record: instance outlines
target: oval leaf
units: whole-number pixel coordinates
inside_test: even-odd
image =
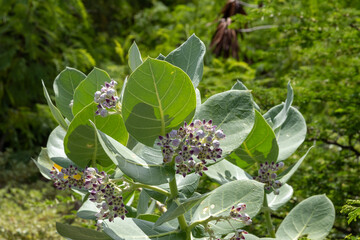
[[[239,167],[244,168],[249,166],[257,162],[260,163],[267,162],[276,162],[278,157],[279,149],[276,139],[275,134],[272,129],[259,112],[255,110],[255,122],[253,127],[251,131],[245,140],[240,147],[226,158],[236,163]]]
[[[154,223],[140,219],[126,218],[122,220],[116,217],[113,222],[109,222],[108,220],[104,221],[103,228],[104,228],[104,232],[114,239],[139,240],[157,239],[158,240],[182,240],[186,239],[186,234],[166,225],[167,226],[154,227]]]
[[[300,112],[294,107],[290,107],[289,111],[288,111],[286,120],[282,124],[275,132],[279,149],[278,162],[286,159],[293,154],[296,150],[303,142],[305,140],[307,129],[305,120]],[[269,110],[263,117],[270,123],[275,116],[283,109],[284,104],[282,104],[274,107]]]
[[[268,205],[268,206],[271,210],[275,211],[288,202],[291,198],[293,194],[293,189],[290,185],[286,184],[285,184],[278,190],[280,191],[279,195],[275,195],[273,191],[271,193],[267,194],[266,194]]]
[[[196,104],[196,97],[194,88],[188,76],[180,69],[166,62],[149,58],[131,74],[125,87],[122,105],[122,112],[126,126],[130,134],[137,140],[148,146],[152,146],[155,140],[158,136],[163,135],[175,128],[178,128],[185,121],[190,121],[194,115]]]
[[[276,233],[277,239],[288,240],[294,240],[298,239],[302,236],[307,236],[307,238],[314,240],[324,239],[330,231],[333,225],[335,218],[335,210],[333,205],[331,201],[324,195],[316,195],[318,196],[313,196],[303,201],[290,211],[290,212],[283,221],[280,226]]]
[[[189,76],[192,81],[195,88],[197,87],[202,78],[203,72],[203,60],[206,50],[204,43],[194,34],[193,34],[179,47],[170,53],[164,60],[180,68]]]
[[[70,125],[64,140],[65,152],[68,157],[79,166],[83,168],[87,166],[89,162],[95,158],[97,163],[104,167],[111,165],[112,162],[99,144],[99,142],[96,137],[96,133],[89,120],[93,121],[98,129],[109,135],[121,143],[126,144],[128,138],[128,134],[120,114],[111,114],[104,118],[99,115],[95,115],[95,111],[97,110],[97,105],[94,101],[78,113],[73,120]]]
[[[259,212],[262,206],[264,198],[264,187],[261,183],[251,180],[239,180],[235,181],[232,181],[217,188],[204,200],[200,203],[193,216],[192,222],[204,220],[211,216],[228,216],[231,208],[239,203],[245,203],[247,206],[246,213],[253,217]],[[224,221],[216,223],[215,221],[210,222],[211,227],[217,234],[226,234],[234,231],[234,226],[236,229],[245,226],[241,223],[234,220],[230,220],[232,227],[228,222]]]
[[[213,125],[217,125],[217,128],[222,129],[226,135],[225,139],[221,140],[221,147],[223,151],[223,157],[229,154],[240,146],[250,132],[254,124],[255,115],[250,91],[232,90],[213,95],[202,104],[195,119],[213,120]]]
[[[105,234],[105,233],[90,229],[86,228],[73,226],[65,224],[59,223],[57,221],[56,225],[56,229],[59,234],[64,237],[68,239],[75,240],[82,240],[86,239],[99,240],[111,240],[112,238]]]
[[[77,166],[74,162],[69,159],[65,153],[64,144],[64,139],[66,135],[66,132],[62,127],[58,126],[51,133],[48,139],[47,146],[49,156],[52,161],[58,165],[65,168],[69,167],[70,165]]]
[[[241,180],[251,180],[253,179],[251,175],[250,175],[242,169],[235,165],[225,159],[217,163],[212,165],[208,167],[208,170],[204,172],[208,177],[220,184],[224,184],[232,181]]]
[[[159,163],[159,164],[148,163],[147,161],[143,159],[138,156],[133,152],[120,143],[104,133],[98,130],[97,131],[97,135],[101,145],[106,153],[110,158],[126,175],[130,177],[134,180],[145,184],[154,185],[159,185],[163,183],[169,182],[174,176],[174,169],[165,167]]]
[[[80,82],[86,78],[86,75],[77,69],[66,67],[66,69],[61,72],[55,79],[53,86],[55,94],[55,100],[57,106],[61,112],[70,122],[73,118],[73,114],[71,109],[69,105],[74,96],[73,96],[76,88],[80,83]]]
[[[143,61],[142,60],[140,52],[137,45],[136,45],[135,41],[134,41],[129,50],[128,63],[131,70],[134,71],[137,67],[141,65]]]
[[[75,90],[74,95],[74,101],[72,111],[74,116],[79,112],[85,107],[91,103],[94,102],[94,95],[96,91],[100,90],[102,85],[106,82],[110,82],[111,80],[110,76],[103,70],[102,70],[98,68],[94,68],[88,75],[78,86]]]

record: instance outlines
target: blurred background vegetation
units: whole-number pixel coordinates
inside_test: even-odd
[[[227,0],[87,0],[0,0],[0,212],[0,239],[60,239],[55,230],[55,221],[91,226],[93,223],[75,219],[73,214],[79,206],[79,199],[67,193],[55,192],[51,183],[44,180],[31,160],[36,157],[55,124],[45,103],[41,86],[42,78],[50,91],[55,76],[66,66],[74,67],[87,73],[95,66],[104,69],[118,82],[122,82],[129,71],[127,64],[127,52],[132,42],[136,41],[144,57],[155,57],[160,53],[166,55],[194,33],[203,40],[208,49],[205,59],[204,77],[199,87],[204,99],[216,93],[230,89],[237,79],[241,80],[253,93],[255,99],[264,112],[285,99],[287,82],[291,81],[295,94],[294,104],[304,116],[308,125],[308,133],[306,141],[289,162],[294,161],[304,154],[309,145],[316,145],[297,174],[293,178],[290,183],[296,189],[292,200],[274,216],[279,222],[294,205],[312,195],[324,193],[334,202],[337,218],[329,239],[341,239],[350,234],[360,236],[360,221],[348,224],[346,214],[339,212],[348,199],[359,199],[360,141],[360,1],[314,0],[247,1],[250,5],[242,6],[246,14],[233,15],[227,29],[242,32],[237,36],[238,59],[216,57],[209,47]],[[266,234],[262,219],[257,217],[250,230],[258,235]],[[203,178],[201,188],[210,188],[208,179]]]

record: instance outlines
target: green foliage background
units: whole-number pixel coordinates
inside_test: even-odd
[[[127,51],[135,39],[144,57],[156,57],[158,53],[167,54],[194,33],[208,46],[215,31],[220,12],[226,1],[196,0],[162,0],[135,0],[93,1],[71,0],[67,1],[47,0],[0,0],[0,105],[2,110],[0,114],[0,177],[1,209],[5,213],[0,216],[0,239],[55,239],[59,238],[54,232],[42,219],[53,218],[53,213],[64,221],[73,222],[67,216],[77,207],[60,196],[63,208],[45,216],[37,215],[30,217],[34,209],[46,209],[60,198],[55,196],[50,183],[43,183],[38,172],[30,158],[35,156],[46,143],[48,134],[55,125],[46,105],[41,86],[42,78],[49,90],[56,75],[66,66],[74,67],[88,74],[94,65],[105,70],[116,80],[121,83],[129,72],[127,64]],[[337,212],[337,219],[330,238],[339,239],[350,233],[354,236],[360,234],[360,223],[354,221],[348,226],[345,215],[339,212],[347,199],[359,199],[360,119],[359,109],[360,103],[360,1],[313,0],[305,1],[275,1],[265,0],[263,9],[246,8],[247,16],[240,15],[233,18],[232,28],[238,28],[245,23],[250,27],[269,25],[273,28],[245,33],[243,38],[239,37],[240,60],[215,58],[208,49],[205,59],[204,77],[199,87],[204,99],[216,93],[229,89],[239,79],[253,92],[254,98],[264,112],[285,99],[287,82],[291,81],[295,94],[294,105],[303,113],[308,125],[307,140],[292,158],[296,161],[310,145],[316,145],[307,158],[305,163],[291,181],[295,191],[293,200],[275,217],[281,220],[293,206],[308,196],[324,193],[333,201]],[[257,219],[252,227],[260,234],[265,232],[261,219]],[[28,199],[21,209],[12,200],[18,198]],[[201,185],[203,191],[213,187],[205,177]],[[25,228],[37,221],[39,228]],[[91,225],[92,223],[76,222],[80,224]]]

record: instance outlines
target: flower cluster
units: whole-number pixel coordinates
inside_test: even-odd
[[[250,217],[247,213],[245,213],[246,208],[246,204],[244,203],[240,203],[235,207],[234,205],[230,211],[230,217],[236,220],[239,220],[246,225],[250,225],[252,222],[251,218]]]
[[[57,189],[62,190],[69,189],[73,187],[76,187],[80,189],[82,188],[84,182],[80,171],[75,167],[71,165],[67,168],[63,168],[56,164],[55,164],[50,172],[51,176],[51,177],[54,181],[54,185]]]
[[[98,102],[97,110],[95,113],[96,115],[100,115],[105,118],[108,114],[108,109],[115,109],[116,107],[117,102],[119,101],[119,97],[118,97],[116,92],[115,87],[117,84],[117,82],[113,80],[112,79],[110,83],[106,82],[104,86],[102,86],[101,91],[96,91],[95,93],[94,100],[97,104]]]
[[[266,162],[260,164],[260,168],[258,171],[259,176],[253,178],[256,180],[260,182],[265,183],[265,190],[269,192],[269,191],[273,190],[275,195],[279,195],[279,189],[282,185],[282,183],[278,180],[276,180],[277,176],[276,172],[281,169],[284,165],[283,161],[278,163],[271,162],[271,163]]]
[[[97,208],[101,210],[95,215],[97,218],[97,224],[98,229],[101,228],[101,224],[105,218],[110,220],[108,221],[113,221],[117,216],[124,220],[127,211],[123,202],[122,194],[122,190],[110,182],[109,178],[105,172],[98,172],[98,170],[94,168],[86,168],[84,171],[84,186],[90,193],[89,200],[97,204]]]
[[[245,236],[242,234],[248,234],[248,232],[244,230],[239,229],[239,230],[236,231],[234,236],[231,237],[230,240],[240,240],[245,239]]]
[[[87,168],[82,171],[80,171],[75,167],[71,165],[67,168],[62,168],[56,164],[50,173],[51,173],[52,178],[55,182],[54,184],[56,188],[63,190],[75,187],[81,189],[85,189],[90,192],[89,199],[90,201],[94,202],[99,210],[99,212],[95,214],[97,221],[96,225],[99,230],[104,219],[109,219],[109,221],[113,221],[117,217],[124,219],[127,211],[123,202],[122,192],[127,190],[129,187],[128,183],[124,182],[120,187],[113,184],[105,172],[100,172],[94,168]]]
[[[157,143],[162,149],[164,163],[170,163],[175,159],[176,173],[181,174],[185,177],[189,173],[193,171],[201,176],[203,171],[207,170],[206,163],[207,165],[207,160],[215,160],[221,158],[222,152],[219,140],[224,139],[225,135],[222,130],[216,130],[216,126],[212,124],[212,120],[207,121],[196,120],[188,125],[185,121],[184,125],[177,130],[173,130],[165,136],[159,136],[159,142]],[[196,162],[194,158],[195,157],[201,161]]]

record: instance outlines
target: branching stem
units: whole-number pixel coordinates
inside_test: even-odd
[[[264,193],[264,195],[263,210],[265,217],[266,223],[269,235],[273,238],[277,237],[275,235],[274,227],[272,223],[271,215],[267,200],[266,193]]]

